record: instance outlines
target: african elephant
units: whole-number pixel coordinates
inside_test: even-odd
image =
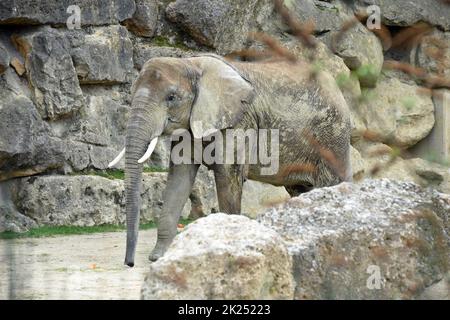
[[[285,187],[292,197],[313,188],[333,185],[351,180],[350,151],[350,113],[343,97],[333,78],[328,74],[314,69],[306,63],[292,63],[284,61],[246,62],[230,61],[215,55],[202,55],[185,58],[155,57],[146,62],[133,86],[131,111],[127,129],[125,148],[109,166],[115,165],[125,154],[127,237],[125,264],[133,267],[139,224],[141,178],[144,161],[150,157],[159,136],[171,136],[179,132],[186,132],[193,135],[195,142],[202,138],[202,145],[207,145],[205,137],[211,137],[211,133],[221,133],[228,129],[278,129],[278,138],[277,142],[257,141],[256,148],[271,144],[278,146],[278,166],[276,172],[262,174],[263,168],[260,162],[250,164],[220,162],[207,164],[208,168],[214,171],[220,211],[232,214],[240,213],[242,186],[246,178]],[[158,234],[157,243],[149,258],[153,262],[163,255],[177,232],[177,223],[183,207],[189,196],[200,162],[196,161],[175,164],[171,161],[169,171],[162,212],[158,220]],[[172,153],[178,143],[172,142]],[[210,145],[216,141],[210,138]]]

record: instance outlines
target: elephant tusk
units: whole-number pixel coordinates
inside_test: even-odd
[[[123,148],[123,149],[118,155],[115,159],[108,164],[108,168],[110,168],[116,165],[121,159],[124,156],[125,152],[125,148]]]
[[[147,150],[143,156],[138,160],[138,164],[139,162],[140,164],[146,161],[150,157],[154,150],[156,146],[158,139],[158,137],[155,137],[150,143]]]

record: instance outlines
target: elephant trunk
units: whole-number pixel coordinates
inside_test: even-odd
[[[144,108],[134,107],[128,124],[125,149],[125,175],[126,209],[127,238],[125,264],[133,268],[139,228],[142,179],[143,164],[138,162],[146,152],[146,150],[152,138],[159,136],[162,130],[162,126],[157,126],[153,125],[148,111],[143,111]]]
[[[130,133],[130,139],[127,137],[125,160],[125,177],[126,199],[126,213],[127,235],[126,253],[125,264],[131,267],[134,266],[134,259],[139,227],[140,211],[140,199],[142,184],[142,176],[143,164],[138,164],[138,160],[143,154],[146,147],[146,141],[143,139],[139,139],[137,133]]]

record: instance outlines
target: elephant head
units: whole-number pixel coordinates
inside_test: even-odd
[[[253,94],[252,86],[229,64],[216,56],[209,55],[186,58],[154,58],[147,61],[133,85],[131,113],[128,122],[125,148],[110,164],[110,168],[118,163],[121,157],[125,156],[125,170],[127,238],[125,264],[131,267],[134,265],[134,258],[137,241],[139,224],[141,179],[142,175],[143,164],[150,156],[157,142],[158,136],[171,135],[178,129],[189,130],[197,140],[202,138],[206,132],[232,127],[243,114],[243,101],[249,101]]]

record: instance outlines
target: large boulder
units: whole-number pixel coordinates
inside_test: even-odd
[[[25,62],[24,58],[16,48],[10,38],[12,30],[7,29],[3,32],[0,32],[0,74],[4,72],[9,66],[13,67],[16,72],[19,76],[23,75],[25,71],[25,67],[24,66]]]
[[[404,82],[386,73],[379,82],[376,88],[365,92],[365,101],[360,104],[360,110],[359,114],[367,125],[367,129],[375,140],[397,146],[401,148],[407,148],[414,145],[428,135],[432,128],[435,122],[434,117],[434,108],[432,100],[429,96],[421,94],[418,90],[418,86],[414,84]]]
[[[284,2],[287,8],[297,18],[300,23],[307,23],[314,22],[314,31],[318,33],[323,33],[336,30],[338,28],[345,22],[351,18],[352,12],[350,7],[346,6],[344,2],[336,1],[298,0],[292,0]]]
[[[418,177],[417,182],[418,183],[424,186],[429,186],[434,188],[442,192],[450,194],[450,170],[448,165],[441,164],[423,159],[419,158],[414,158],[412,159],[405,160],[406,163],[411,169]]]
[[[57,1],[51,0],[43,0],[39,1],[31,0],[16,0],[12,1],[3,1],[0,5],[0,24],[20,25],[25,24],[42,24],[65,25],[69,17],[73,15],[74,11],[68,12],[69,6],[76,5],[80,8],[80,22],[81,26],[95,25],[116,24],[132,16],[135,10],[135,1],[131,0],[87,0],[76,2],[69,0],[61,0]]]
[[[142,299],[292,299],[294,284],[291,272],[292,265],[290,258],[281,238],[272,230],[242,216],[218,213],[198,220],[177,236],[165,255],[156,262],[151,264],[142,289]]]
[[[418,22],[424,21],[432,25],[436,25],[446,30],[450,30],[450,7],[446,1],[436,0],[430,2],[418,0],[398,0],[394,1],[380,0],[355,0],[353,3],[356,10],[362,10],[366,13],[366,8],[371,5],[375,5],[379,6],[383,24],[397,26],[410,26]]]
[[[256,217],[256,215],[267,210],[267,208],[279,203],[283,202],[289,199],[290,195],[283,186],[272,186],[274,185],[256,181],[248,180],[243,184],[243,189],[241,207],[242,214],[252,218]]]
[[[0,141],[0,181],[15,177],[31,175],[61,166],[64,161],[63,145],[60,140],[52,136],[49,127],[41,118],[31,100],[25,95],[26,93],[20,91],[20,85],[19,81],[13,83],[14,75],[13,71],[9,70],[4,74],[0,76],[0,126],[1,130]]]
[[[271,13],[273,9],[273,2],[270,0],[203,0],[196,1],[184,0],[178,0],[169,4],[166,9],[166,15],[169,20],[179,25],[183,28],[199,43],[216,49],[219,54],[223,54],[242,49],[248,37],[248,33],[257,30]]]
[[[29,81],[33,93],[34,101],[42,117],[46,119],[55,119],[73,113],[79,109],[84,105],[84,98],[78,82],[77,76],[70,53],[70,44],[67,38],[59,32],[51,28],[43,27],[35,31],[31,31],[15,35],[13,38],[15,43],[23,55],[26,59],[26,68]]]
[[[158,22],[158,10],[159,12],[158,2],[155,0],[135,0],[136,4],[136,9],[132,17],[124,21],[125,26],[132,32],[138,36],[145,37],[151,37],[155,34]]]
[[[449,79],[450,77],[450,32],[442,32],[438,30],[435,30],[430,34],[423,36],[418,44],[410,53],[410,60],[411,64],[424,69],[431,74]]]
[[[365,87],[373,87],[375,86],[383,64],[383,49],[380,40],[362,24],[358,23],[344,32],[340,29],[354,17],[353,10],[347,4],[341,1],[293,0],[286,2],[287,7],[300,23],[314,23],[314,32],[318,34],[319,38],[328,44],[328,45],[338,56],[342,57],[346,65],[352,70],[359,70],[361,85]],[[360,70],[368,70],[363,72]]]
[[[123,146],[104,146],[87,143],[70,139],[64,140],[64,158],[66,161],[63,172],[66,174],[79,172],[80,171],[86,171],[85,169],[103,170],[108,168],[108,165],[117,155],[123,148]],[[124,167],[122,165],[118,167]]]
[[[196,219],[219,211],[218,204],[215,182],[214,173],[203,166],[201,166],[197,174],[195,182],[192,189],[189,197],[190,207],[189,218]]]
[[[38,227],[35,221],[19,212],[15,206],[11,199],[11,184],[14,182],[11,180],[7,181],[0,182],[0,232],[9,231],[18,232],[25,231],[31,228]]]
[[[343,183],[337,186],[318,189],[308,192],[262,214],[257,217],[258,222],[277,231],[282,237],[293,259],[293,271],[296,282],[295,299],[417,299],[425,290],[445,277],[450,268],[450,227],[449,223],[450,205],[450,196],[435,191],[423,189],[412,183],[383,180],[365,180],[362,184]]]
[[[345,32],[337,31],[326,33],[321,39],[327,43],[334,52],[334,53],[343,58],[346,65],[352,70],[356,71],[362,87],[375,87],[382,69],[384,60],[382,43],[376,36],[363,25],[358,22],[351,28]]]
[[[85,84],[92,84],[105,83],[109,84],[116,83],[121,83],[129,81],[129,75],[133,67],[133,46],[128,36],[128,32],[126,28],[118,25],[96,28],[91,33],[77,32],[68,32],[64,35],[70,39],[72,47],[70,51],[72,56],[76,72],[80,83]]]
[[[83,114],[73,125],[72,131],[75,133],[72,138],[90,144],[100,146],[107,146],[112,147],[120,151],[125,146],[125,138],[129,107],[121,104],[110,97],[102,95],[88,95]]]
[[[31,177],[19,179],[12,188],[11,195],[18,211],[35,221],[37,225],[62,225],[89,226],[105,224],[123,224],[125,220],[125,194],[123,180],[115,179],[110,179],[95,175],[75,175],[69,176],[52,175],[48,176]],[[143,178],[141,218],[141,222],[148,222],[153,220],[155,216],[159,215],[162,203],[162,191],[164,190],[166,174],[162,173],[154,173],[150,174],[144,174]]]

